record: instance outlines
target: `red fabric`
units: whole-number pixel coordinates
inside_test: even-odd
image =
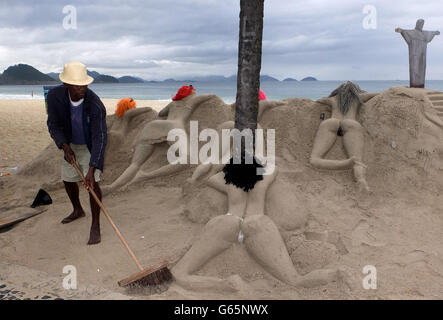
[[[260,89],[259,92],[259,101],[263,100],[267,100],[267,97],[265,93]]]
[[[174,101],[180,100],[188,96],[193,93],[194,88],[191,84],[190,86],[183,86],[179,89],[177,93],[172,99]]]

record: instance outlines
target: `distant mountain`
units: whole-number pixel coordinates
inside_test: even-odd
[[[95,71],[91,71],[87,70],[87,74],[95,79],[101,75],[101,74]]]
[[[182,82],[190,83],[197,82],[197,80],[191,79],[193,80],[187,79],[189,80],[178,80],[171,78],[167,78],[169,79],[166,79],[162,81],[159,82],[174,83],[177,82],[184,83]],[[159,81],[147,81],[150,82],[157,82]]]
[[[312,77],[306,77],[301,80],[302,81],[318,81],[316,78]]]
[[[118,79],[112,76],[100,74],[99,72],[95,71],[89,71],[88,69],[87,74],[93,78],[94,78],[94,82],[99,83],[139,83],[144,82],[144,80],[140,78],[129,76],[125,76],[118,78]],[[49,76],[51,77],[51,78],[59,82],[59,73],[52,72],[50,73],[45,74]]]
[[[116,78],[112,76],[100,74],[101,75],[97,76],[94,80],[94,83],[119,83],[119,80]]]
[[[279,82],[279,80],[273,77],[266,75],[261,75],[260,78],[260,82],[266,82],[270,81],[275,82]]]
[[[52,84],[57,82],[54,79],[31,66],[26,64],[19,64],[12,66],[8,67],[0,76],[0,84],[20,85],[29,84]]]
[[[297,80],[293,78],[287,78],[282,81],[284,82],[296,82]]]
[[[167,79],[163,81],[166,82],[184,82],[188,81],[201,82],[236,82],[237,80],[237,75],[233,75],[228,77],[217,75],[209,75],[207,76],[202,76],[194,77],[189,80],[183,80]],[[266,75],[261,75],[260,77],[260,81],[263,82],[271,81],[278,82],[279,80],[273,77]]]
[[[215,75],[211,75],[207,76],[203,76],[195,77],[191,78],[192,81],[199,82],[225,82],[230,80],[230,78],[227,78],[223,76]]]
[[[49,73],[45,74],[49,76],[56,81],[60,81],[59,78],[59,73],[51,72]]]
[[[119,83],[143,83],[144,81],[142,79],[130,76],[121,76],[123,77],[119,77],[118,80]]]

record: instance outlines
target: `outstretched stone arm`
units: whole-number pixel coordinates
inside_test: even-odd
[[[411,42],[411,39],[408,33],[408,31],[413,31],[411,30],[405,30],[401,28],[397,28],[396,27],[395,32],[400,33],[405,40],[408,44]]]
[[[380,93],[371,93],[367,92],[367,93],[360,94],[360,99],[364,102],[366,102],[374,97]]]
[[[428,31],[426,35],[426,40],[427,42],[431,42],[436,35],[440,35],[440,32],[438,31]]]

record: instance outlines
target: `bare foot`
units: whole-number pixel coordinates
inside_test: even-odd
[[[71,222],[79,218],[84,217],[85,217],[85,214],[83,210],[74,210],[72,213],[61,221],[62,224],[66,224]]]
[[[325,285],[329,283],[337,280],[339,274],[338,270],[334,269],[318,269],[320,270],[315,270],[299,278],[296,283],[296,286],[301,287],[310,288]]]
[[[88,245],[92,245],[97,244],[101,242],[100,228],[95,227],[91,227],[90,233],[90,237],[88,243]]]

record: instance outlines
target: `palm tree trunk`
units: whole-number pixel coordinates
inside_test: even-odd
[[[240,14],[238,65],[236,105],[235,112],[235,128],[241,131],[245,129],[251,129],[253,134],[252,141],[254,141],[255,131],[257,127],[258,105],[258,100],[260,84],[261,57],[262,53],[263,16],[264,12],[264,0],[241,0],[240,5],[241,9]],[[234,154],[238,155],[240,150],[234,149]],[[242,142],[242,150],[244,150],[244,145]]]

